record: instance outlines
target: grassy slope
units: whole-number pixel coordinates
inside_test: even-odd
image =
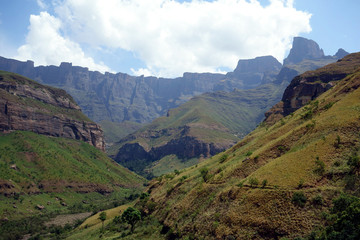
[[[106,120],[99,122],[104,133],[105,140],[107,145],[110,147],[116,142],[130,134],[134,132],[142,127],[142,124],[134,122],[127,121],[119,123],[112,122],[107,120]],[[108,148],[108,155],[113,155],[117,153],[111,151],[112,147],[110,150]]]
[[[1,182],[13,185],[13,188],[4,191],[10,196],[8,197],[1,196],[0,201],[0,217],[17,218],[37,212],[34,207],[38,204],[43,205],[49,210],[64,209],[60,204],[60,202],[56,203],[55,196],[58,196],[69,205],[79,203],[83,200],[87,200],[88,202],[108,198],[109,202],[123,199],[132,192],[132,188],[136,189],[140,189],[144,179],[122,167],[106,156],[107,155],[86,143],[69,139],[49,137],[29,132],[16,131],[9,134],[0,134],[0,170]],[[16,201],[17,208],[13,208],[13,203],[14,195],[20,194],[20,199]],[[101,194],[103,192],[112,192],[112,196],[107,197]],[[16,170],[10,167],[14,164],[16,165]],[[47,206],[47,201],[55,203]],[[37,196],[32,194],[37,192]]]
[[[175,109],[169,110],[169,117],[162,117],[157,119],[139,131],[140,132],[148,130],[162,131],[164,129],[175,129],[187,125],[191,127],[194,136],[207,142],[217,141],[224,137],[228,137],[233,140],[233,134],[243,136],[250,132],[262,118],[262,111],[272,105],[281,94],[281,87],[269,84],[261,86],[255,89],[247,90],[238,90],[228,93],[224,92],[208,93],[195,97],[188,102]],[[156,138],[155,142],[148,139],[142,139],[151,146],[155,146],[164,143],[162,139]],[[212,135],[212,131],[217,132]],[[222,132],[219,137],[219,132]],[[199,130],[206,129],[206,131]]]
[[[151,197],[159,206],[154,215],[175,231],[185,236],[224,238],[231,235],[237,239],[258,239],[286,236],[291,238],[305,235],[324,223],[320,213],[327,210],[333,197],[343,190],[346,183],[346,177],[349,173],[349,168],[346,163],[349,155],[355,153],[360,146],[358,139],[360,125],[359,120],[360,112],[360,70],[340,82],[332,89],[320,96],[317,100],[272,126],[262,125],[225,153],[229,156],[226,161],[220,163],[221,154],[183,171],[180,175],[155,179],[150,187]],[[291,201],[293,194],[299,190],[299,185],[308,200],[304,208],[296,206]],[[267,188],[250,187],[250,179],[257,179],[261,185],[263,180],[267,180]],[[325,204],[319,206],[312,204],[310,200],[320,194]],[[324,173],[319,174],[316,159],[321,160],[325,165]],[[209,169],[204,181],[200,173],[203,168]],[[312,119],[304,119],[305,114],[310,111],[314,112]]]

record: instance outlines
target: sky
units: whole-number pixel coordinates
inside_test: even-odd
[[[234,69],[239,59],[249,59],[259,56],[272,55],[282,62],[290,50],[293,37],[300,36],[316,41],[327,55],[334,55],[338,49],[342,48],[349,52],[360,52],[360,25],[360,0],[174,0],[0,0],[0,56],[17,59],[22,61],[33,60],[36,65],[58,65],[62,62],[72,62],[73,65],[87,67],[91,70],[103,72],[120,72],[136,75],[167,77],[179,77],[185,72],[228,72]]]

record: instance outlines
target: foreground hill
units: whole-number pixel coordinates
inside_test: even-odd
[[[254,89],[246,90],[235,90],[231,92],[224,92],[208,93],[195,97],[188,102],[175,109],[170,110],[166,117],[159,118],[114,145],[111,149],[118,149],[114,158],[118,162],[124,166],[144,175],[158,175],[196,164],[202,159],[216,154],[225,150],[233,145],[253,129],[263,118],[263,113],[278,101],[281,94],[286,86],[281,85],[267,84]]]
[[[225,152],[183,171],[179,175],[171,174],[153,180],[148,190],[150,195],[146,203],[138,206],[145,206],[144,212],[149,212],[163,224],[163,233],[167,232],[168,236],[197,239],[271,239],[304,237],[312,233],[313,239],[317,236],[336,236],[328,239],[344,239],[351,235],[350,239],[357,239],[358,222],[347,222],[348,230],[341,228],[340,223],[358,215],[346,215],[334,222],[338,209],[332,208],[334,202],[336,207],[357,214],[354,205],[352,210],[345,208],[357,198],[346,198],[342,193],[359,196],[360,188],[360,180],[358,174],[360,141],[359,143],[360,75],[360,53],[352,54],[340,61],[321,69],[301,75],[297,87],[306,81],[310,84],[329,83],[334,86],[316,98],[317,93],[311,98],[307,97],[302,100],[305,106],[271,125],[264,123],[233,147]],[[338,78],[338,69],[345,69],[346,74]],[[292,86],[296,88],[297,79],[293,79]],[[327,232],[323,231],[328,224]],[[341,235],[345,238],[336,238]],[[344,205],[339,205],[342,200]]]
[[[35,227],[40,231],[47,229],[37,219],[61,213],[99,211],[99,209],[108,208],[121,203],[143,188],[144,179],[113,161],[103,152],[104,144],[102,132],[99,126],[88,119],[68,94],[63,90],[45,86],[19,75],[7,72],[0,72],[0,198],[0,239],[21,239],[20,235],[33,231]]]

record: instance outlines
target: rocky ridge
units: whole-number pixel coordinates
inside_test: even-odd
[[[0,74],[0,131],[10,131],[17,130],[30,131],[41,134],[58,137],[62,137],[75,139],[87,142],[104,152],[105,146],[103,133],[100,127],[82,114],[80,108],[75,102],[72,97],[63,90],[45,86],[19,75],[1,71]]]
[[[265,113],[267,123],[273,123],[275,122],[284,116],[287,116],[316,98],[323,93],[333,87],[336,82],[353,73],[356,69],[360,67],[360,61],[358,52],[353,54],[350,54],[339,60],[335,63],[330,64],[311,72],[306,72],[294,78],[286,89],[283,95],[282,100]]]
[[[167,111],[178,106],[187,101],[192,97],[207,92],[211,92],[219,90],[231,91],[235,88],[242,89],[246,89],[255,87],[259,85],[264,81],[272,81],[271,76],[276,75],[282,65],[273,57],[256,58],[256,65],[253,60],[241,60],[234,72],[227,75],[222,74],[204,73],[184,73],[182,77],[172,79],[168,78],[145,77],[143,76],[136,77],[121,73],[114,74],[110,73],[103,74],[99,72],[90,71],[86,68],[74,66],[70,63],[61,63],[60,66],[44,66],[34,67],[34,62],[30,61],[24,62],[0,57],[0,69],[20,74],[35,80],[41,83],[66,90],[75,100],[79,105],[84,113],[91,119],[97,122],[104,120],[109,120],[114,122],[133,121],[141,123],[148,123],[158,117],[166,115]],[[266,70],[258,67],[262,65],[267,66]],[[245,68],[246,64],[250,67]],[[258,69],[254,68],[257,64]]]

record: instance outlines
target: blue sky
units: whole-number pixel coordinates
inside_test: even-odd
[[[291,45],[291,39],[295,36],[301,36],[315,40],[328,55],[333,55],[340,47],[349,52],[360,51],[360,33],[359,29],[360,17],[360,0],[339,0],[261,0],[227,0],[207,1],[135,0],[131,1],[111,0],[90,0],[86,1],[68,0],[0,0],[0,55],[4,57],[35,61],[35,65],[57,65],[64,61],[101,71],[124,72],[134,75],[140,74],[172,77],[181,76],[183,72],[214,72],[231,71],[236,65],[238,59],[244,59],[264,55],[274,55],[280,62],[286,56]]]

